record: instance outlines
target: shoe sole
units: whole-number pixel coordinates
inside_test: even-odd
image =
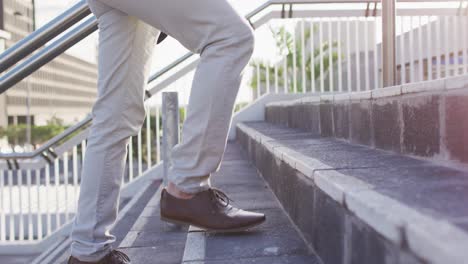
[[[249,229],[259,225],[265,222],[266,218],[260,222],[251,224],[251,225],[243,227],[238,228],[226,229],[213,229],[196,225],[191,223],[171,219],[161,216],[161,220],[165,221],[166,222],[178,225],[189,225],[202,229],[206,232],[211,233],[232,233],[245,231]]]

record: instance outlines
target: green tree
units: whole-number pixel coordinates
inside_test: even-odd
[[[31,143],[33,146],[40,145],[44,143],[55,136],[63,132],[67,128],[63,124],[63,120],[54,117],[47,121],[47,125],[41,126],[31,126]],[[0,128],[0,137],[6,137],[9,144],[12,145],[23,145],[27,143],[27,124],[19,124],[17,125],[10,125],[6,128]]]
[[[332,50],[332,64],[334,66],[338,60],[337,52],[332,49],[337,48],[337,42],[331,43],[327,41],[322,43],[322,57],[324,72],[323,76],[320,76],[320,47],[315,47],[313,54],[310,52],[304,52],[305,56],[305,78],[303,81],[301,72],[302,66],[302,44],[300,39],[296,40],[295,45],[293,39],[293,33],[287,31],[285,27],[274,28],[270,26],[270,30],[275,41],[277,48],[278,56],[283,56],[286,61],[286,71],[289,93],[294,91],[293,75],[294,73],[294,53],[296,56],[296,77],[297,91],[302,93],[303,82],[306,82],[306,87],[311,87],[312,77],[312,69],[314,73],[316,85],[320,82],[320,78],[327,78],[330,67],[330,47]],[[269,70],[270,82],[270,87],[272,87],[275,71],[274,67],[265,64],[264,62],[253,60],[250,65],[255,68],[259,67],[260,71],[260,85],[264,88],[267,81],[266,71]],[[278,83],[280,90],[284,89],[284,62],[277,66],[278,78]],[[304,36],[306,44],[304,48],[310,48],[310,43],[309,41],[311,33],[311,28],[304,29]],[[250,85],[254,90],[258,90],[258,77],[256,73],[252,77]],[[314,32],[318,31],[314,26]]]

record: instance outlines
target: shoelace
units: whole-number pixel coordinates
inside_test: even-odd
[[[233,202],[233,200],[228,197],[224,192],[220,190],[215,188],[210,188],[211,192],[216,201],[224,207],[225,207],[229,206],[230,202]]]

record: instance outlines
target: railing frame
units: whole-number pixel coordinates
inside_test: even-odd
[[[396,2],[395,0],[382,0],[382,55],[383,83],[383,87],[389,87],[395,85],[396,81],[396,60],[395,41],[396,37],[395,34],[396,10],[395,6]]]
[[[45,26],[36,31],[24,40],[7,50],[4,54],[0,55],[0,66],[15,58],[18,60],[33,46],[32,43],[44,41],[63,32],[64,28],[59,25],[58,21],[68,24],[77,23],[80,17],[86,17],[89,11],[84,1],[81,1]],[[82,30],[78,27],[71,33],[67,34],[45,50],[40,52],[15,68],[15,74],[9,72],[0,77],[0,91],[3,89],[3,82],[4,78],[13,78],[13,80],[7,83],[10,87],[21,80],[16,74],[22,74],[25,72],[33,72],[32,68],[38,68],[44,64],[44,60],[49,61],[60,54],[57,49],[65,50],[63,42],[67,43],[66,46],[71,46],[88,35],[96,29],[96,22],[91,18],[81,25],[87,30]],[[300,4],[331,3],[323,0],[287,1],[289,0],[271,0],[249,13],[246,17],[254,28],[261,26],[271,19],[275,18],[300,17],[306,17],[307,13],[312,11],[293,10],[293,4]],[[19,168],[18,160],[27,159],[31,159],[42,156],[46,162],[50,153],[53,157],[53,148],[59,141],[89,124],[93,120],[89,115],[87,118],[49,141],[36,151],[27,153],[0,154],[0,160],[6,160],[9,168],[15,169]],[[176,79],[190,71],[197,65],[198,59],[186,65],[172,76],[157,84],[146,92],[148,98],[157,93]],[[186,61],[195,54],[189,52],[179,58],[150,77],[148,82],[152,83],[173,69]],[[259,18],[254,22],[250,21],[253,17],[272,5],[279,5],[283,6],[283,10],[272,10]],[[376,3],[375,1],[367,0],[344,0],[340,1],[335,1],[332,3]],[[393,74],[390,72],[387,76],[395,76],[395,67],[390,66],[396,62],[391,63],[383,63],[385,73],[389,69],[393,69]],[[395,58],[394,41],[392,47],[384,48],[387,52],[390,58]],[[377,16],[379,15],[384,16],[383,11],[375,10],[373,15]],[[20,52],[14,52],[12,48],[17,48],[23,50]],[[401,2],[419,2],[416,0],[404,0]],[[368,12],[368,10],[356,10],[353,12]],[[394,25],[394,18],[392,22],[382,24],[388,25]],[[289,5],[289,10],[286,17],[286,5]],[[45,30],[47,26],[53,27],[53,29]],[[440,1],[430,0],[430,2],[438,2]],[[386,17],[392,17],[392,15],[387,14]],[[322,11],[327,13],[327,9]],[[71,37],[75,41],[70,41]],[[391,78],[395,82],[395,77]],[[390,82],[384,86],[389,86]]]
[[[59,35],[87,16],[91,14],[91,12],[86,3],[86,1],[82,0],[45,25],[23,39],[19,41],[0,55],[0,72],[2,72],[15,64],[22,59],[28,56],[51,40]]]
[[[162,92],[162,110],[164,114],[162,116],[162,124],[163,128],[162,147],[163,173],[163,182],[167,187],[168,181],[168,172],[172,162],[171,155],[171,151],[175,145],[179,143],[180,134],[179,129],[179,111],[178,92]]]

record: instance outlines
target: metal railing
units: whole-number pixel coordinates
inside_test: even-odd
[[[406,74],[400,83],[445,77],[449,71],[443,70],[440,64],[434,66],[432,59],[426,65],[423,54],[428,54],[427,58],[456,58],[458,54],[466,55],[466,45],[460,45],[461,49],[446,48],[442,55],[429,50],[425,53],[420,50],[416,58],[408,59],[410,54],[396,52],[395,65],[388,65],[383,55],[392,51],[383,52],[378,33],[384,28],[381,21],[382,11],[376,4],[372,8],[370,0],[345,0],[332,2],[349,4],[368,3],[365,8],[315,9],[305,8],[311,4],[322,4],[331,2],[314,0],[295,1],[283,0],[272,0],[260,6],[246,16],[255,29],[268,24],[279,32],[274,50],[275,55],[257,59],[251,62],[253,77],[250,83],[254,99],[266,93],[334,92],[363,91],[383,87],[382,73],[385,67],[392,67],[396,73]],[[74,215],[79,188],[81,165],[86,152],[87,127],[92,120],[88,117],[31,153],[0,154],[0,245],[26,241],[39,241],[50,235],[72,219]],[[82,1],[38,31],[0,55],[0,69],[7,70],[0,78],[0,93],[5,91],[76,43],[96,30],[96,22]],[[142,129],[132,140],[128,147],[128,163],[124,181],[129,182],[147,172],[160,161],[161,132],[161,108],[147,105],[147,117]],[[147,91],[148,98],[171,86],[175,82],[183,78],[196,67],[198,59],[190,60],[194,54],[187,53],[149,78],[152,88]],[[448,10],[422,10],[412,9],[398,10],[398,18],[430,16],[432,21],[439,16],[453,16],[453,12],[460,16],[456,8]],[[396,51],[405,50],[416,38],[421,44],[423,39],[415,30],[421,26],[404,30],[403,38],[398,26],[394,37]],[[411,78],[423,63],[428,68],[440,67],[440,72],[421,79]],[[450,73],[461,72],[466,73],[466,65],[460,70],[451,69]],[[78,24],[81,20],[86,20],[69,31],[65,32],[71,25]],[[405,33],[412,37],[412,42],[407,43]],[[42,46],[56,37],[60,37],[47,46]],[[447,28],[451,24],[441,24],[439,28]],[[38,52],[28,57],[33,50]],[[397,71],[403,67],[406,71]]]
[[[76,204],[78,197],[82,164],[86,153],[86,142],[87,130],[85,129],[52,150],[48,149],[48,162],[43,162],[43,157],[24,161],[21,168],[11,169],[0,169],[0,216],[0,245],[7,243],[34,241],[39,241],[53,234],[72,219],[76,210]],[[124,178],[124,184],[128,183],[150,171],[152,167],[160,162],[160,120],[161,116],[159,107],[146,106],[147,116],[142,130],[135,136],[131,138],[128,147],[128,159],[126,171]]]
[[[385,66],[386,62],[384,42],[379,36],[383,36],[381,10],[369,8],[365,10],[348,9],[337,12],[333,10],[311,10],[298,12],[292,27],[288,31],[273,21],[269,26],[284,36],[277,36],[276,42],[285,42],[276,46],[274,52],[276,56],[267,55],[263,58],[257,54],[257,59],[251,65],[254,71],[252,84],[256,98],[266,93],[275,92],[289,93],[306,92],[360,92],[385,87]],[[455,8],[399,8],[395,19],[397,27],[395,31],[394,73],[386,73],[395,76],[391,83],[395,85],[434,80],[468,73],[468,15],[465,8],[453,7]],[[274,14],[269,16],[278,18],[279,14]]]
[[[468,73],[468,15],[457,13],[456,10],[441,10],[438,12],[434,12],[423,14],[419,14],[412,16],[406,14],[396,17],[400,28],[396,30],[398,31],[396,43],[397,48],[396,57],[397,64],[396,71],[397,75],[396,83],[401,84],[439,79]]]

